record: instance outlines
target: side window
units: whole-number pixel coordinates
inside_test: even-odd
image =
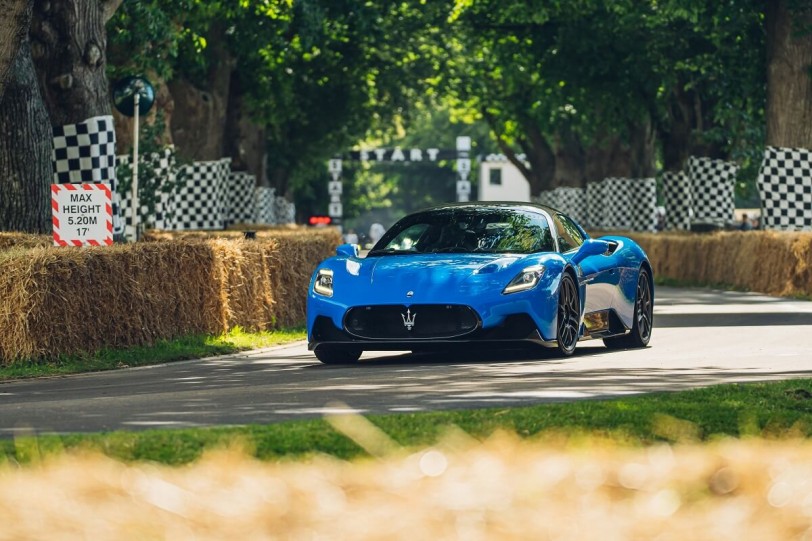
[[[420,238],[429,227],[429,224],[425,223],[419,223],[411,226],[402,231],[386,245],[384,249],[405,250],[415,250],[417,246],[415,246]]]
[[[580,230],[571,219],[557,212],[554,216],[555,225],[559,236],[558,238],[559,248],[561,252],[567,252],[575,249],[581,246],[585,240]]]

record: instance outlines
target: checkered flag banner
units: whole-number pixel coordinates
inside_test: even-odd
[[[812,231],[812,150],[792,148],[766,147],[757,182],[762,205],[762,217],[763,225],[766,229],[792,231]]]
[[[573,187],[559,187],[554,190],[556,193],[557,206],[556,208],[569,216],[579,222],[583,222],[586,216],[586,193],[583,188]]]
[[[605,211],[603,223],[604,228],[612,230],[630,230],[632,226],[631,197],[631,183],[630,179],[621,177],[610,177],[602,181],[604,185],[604,199]]]
[[[227,192],[228,177],[230,173],[230,157],[214,161],[196,162],[180,167],[180,174],[181,180],[174,197],[174,211],[173,230],[219,230],[224,228],[226,217],[225,213],[227,204],[225,200]]]
[[[174,184],[177,169],[174,157],[170,148],[159,153],[139,154],[139,172],[145,171],[147,163],[155,171],[156,197],[155,207],[151,214],[149,207],[140,200],[139,223],[148,228],[163,229],[171,229],[174,201],[174,193],[162,190],[164,186]],[[127,190],[119,196],[121,203],[122,213],[127,237],[131,239],[134,235],[132,220],[132,190]],[[131,166],[132,161],[132,155],[122,155],[117,157],[119,165]],[[143,189],[143,184],[139,184]]]
[[[586,191],[582,188],[562,186],[548,191],[541,192],[538,196],[533,198],[533,201],[539,204],[546,205],[558,210],[571,217],[577,221],[582,223],[585,221],[587,205],[587,198]]]
[[[79,123],[60,126],[54,128],[52,159],[54,184],[109,183],[113,194],[113,230],[115,236],[124,232],[124,226],[121,219],[120,202],[116,189],[116,167],[115,145],[116,141],[113,118],[110,114],[91,118]]]
[[[682,171],[678,172],[666,171],[662,176],[666,213],[665,217],[666,221],[665,229],[672,230],[690,230],[690,223],[693,210],[691,187],[691,181],[687,174]]]
[[[543,191],[537,196],[530,198],[533,202],[538,204],[548,206],[554,208],[558,208],[558,200],[557,193],[553,190],[546,190],[548,191]]]
[[[657,183],[655,178],[643,178],[639,179],[627,179],[630,190],[631,216],[631,226],[633,231],[647,231],[652,232],[656,231],[657,225]]]
[[[721,224],[726,224],[734,218],[734,197],[735,181],[739,166],[735,163],[703,157],[692,157],[688,161],[688,172],[691,182],[691,189],[694,217],[693,222],[711,222]]]
[[[272,225],[276,224],[275,208],[274,204],[275,200],[275,188],[261,186],[257,186],[255,190],[255,224]]]
[[[586,187],[587,216],[586,223],[589,228],[594,229],[603,229],[605,220],[606,212],[605,200],[606,200],[605,190],[606,186],[603,182],[589,182]]]
[[[282,197],[276,197],[274,203],[274,212],[276,220],[276,224],[279,225],[290,224],[295,222],[295,204]]]
[[[256,184],[256,177],[246,172],[232,172],[229,176],[228,180],[227,217],[227,225],[230,226],[236,224],[251,224],[256,223],[255,216],[255,205],[254,201]]]

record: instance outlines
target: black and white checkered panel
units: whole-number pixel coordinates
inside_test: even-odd
[[[587,182],[586,189],[587,216],[585,222],[585,227],[592,229],[603,229],[606,213],[605,198],[605,186],[603,182]]]
[[[227,180],[230,173],[230,158],[214,161],[198,162],[182,166],[182,178],[174,198],[174,218],[173,230],[216,230],[223,229],[225,224],[225,212],[226,204],[225,200]]]
[[[584,223],[587,213],[587,199],[586,192],[583,188],[571,187],[559,187],[554,190],[556,196],[557,204],[556,208],[569,216],[579,223]]]
[[[227,218],[227,226],[238,224],[251,224],[255,223],[255,196],[256,180],[255,176],[245,172],[232,172],[228,177]]]
[[[691,188],[693,208],[693,222],[710,222],[725,224],[734,219],[734,199],[735,181],[739,166],[735,163],[703,157],[691,157],[688,161],[688,173],[691,180]]]
[[[624,231],[632,229],[631,194],[631,179],[620,177],[609,177],[602,182],[604,185],[604,202],[605,206],[603,224],[603,228],[611,230],[620,230]]]
[[[150,214],[147,206],[141,205],[138,222],[146,228],[163,229],[171,229],[174,200],[174,194],[161,191],[155,206],[154,214]],[[139,155],[139,167],[143,169],[146,164],[151,165],[160,181],[161,185],[173,183],[176,175],[175,162],[171,150],[167,149],[160,153],[144,154]],[[132,194],[129,190],[125,193],[117,194],[121,201],[122,217],[125,227],[125,233],[128,239],[134,235],[132,223]],[[131,155],[116,156],[119,164],[129,164],[133,161]]]
[[[542,205],[545,205],[554,208],[558,209],[558,193],[554,190],[542,191],[538,196],[531,198],[532,202]]]
[[[812,150],[792,148],[766,147],[757,182],[762,205],[762,219],[765,229],[792,231],[812,231]]]
[[[295,222],[295,204],[282,197],[276,197],[274,203],[274,212],[277,225],[291,224]]]
[[[689,176],[684,172],[676,172],[668,171],[663,173],[662,177],[663,185],[664,202],[666,211],[665,216],[665,228],[668,230],[690,230],[690,225],[692,214],[692,204],[691,181]]]
[[[109,183],[113,194],[113,221],[114,235],[120,235],[124,230],[124,225],[121,219],[120,200],[117,194],[115,145],[116,141],[113,119],[111,115],[90,118],[80,123],[66,125],[54,128],[52,159],[53,171],[53,183],[59,184],[78,183]]]
[[[276,219],[274,211],[275,193],[275,188],[261,186],[255,188],[255,224],[272,225],[276,224]]]
[[[655,178],[641,178],[639,179],[629,179],[631,211],[631,226],[633,231],[647,231],[652,232],[656,231],[657,225],[657,183]]]

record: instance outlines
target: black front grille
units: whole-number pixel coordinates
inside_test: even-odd
[[[479,327],[479,318],[469,306],[456,305],[378,305],[351,308],[345,316],[344,323],[346,331],[357,337],[371,339],[437,339],[459,337],[474,331]]]

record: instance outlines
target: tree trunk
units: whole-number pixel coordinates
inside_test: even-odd
[[[275,188],[275,195],[278,197],[288,197],[288,192],[290,177],[290,172],[287,168],[281,167],[272,167],[269,172],[268,179],[271,186]]]
[[[219,160],[225,156],[225,127],[230,88],[235,62],[228,50],[226,40],[226,28],[221,24],[215,24],[208,37],[209,63],[210,67],[205,88],[198,88],[186,80],[174,80],[170,82],[169,87],[175,106],[171,129],[172,135],[179,157],[186,160],[199,161]]]
[[[569,129],[559,130],[554,139],[555,159],[555,169],[552,188],[561,187],[584,187],[586,182],[585,171],[585,153],[579,137]]]
[[[28,32],[32,12],[33,0],[0,0],[0,12],[2,16],[0,20],[0,102],[2,101],[8,79],[15,59],[22,43]]]
[[[690,156],[710,157],[716,159],[727,159],[728,155],[723,149],[721,143],[708,142],[705,137],[705,131],[713,127],[709,113],[713,105],[696,90],[685,90],[686,81],[681,81],[672,89],[668,103],[668,120],[657,125],[657,133],[662,144],[662,153],[664,170],[675,172],[684,170],[685,164]]]
[[[47,233],[51,231],[50,187],[52,175],[51,155],[52,151],[52,132],[46,110],[41,97],[31,56],[31,46],[25,37],[10,70],[4,98],[0,104],[0,229],[8,231],[20,231],[34,233]]]
[[[90,118],[111,115],[111,103],[105,69],[105,54],[107,45],[105,24],[122,0],[36,0],[31,28],[32,48],[42,95],[54,127],[80,123]]]
[[[812,7],[799,7],[793,10],[789,8],[787,0],[771,0],[768,4],[766,10],[767,44],[768,51],[767,130],[767,142],[768,146],[812,149],[812,65],[812,34],[808,30],[812,23]],[[808,31],[803,35],[799,35],[802,28]]]
[[[225,155],[232,159],[231,166],[234,171],[246,171],[258,179],[262,179],[263,167],[265,155],[265,133],[261,126],[254,123],[242,97],[239,78],[237,71],[233,72],[226,117],[225,132]]]

